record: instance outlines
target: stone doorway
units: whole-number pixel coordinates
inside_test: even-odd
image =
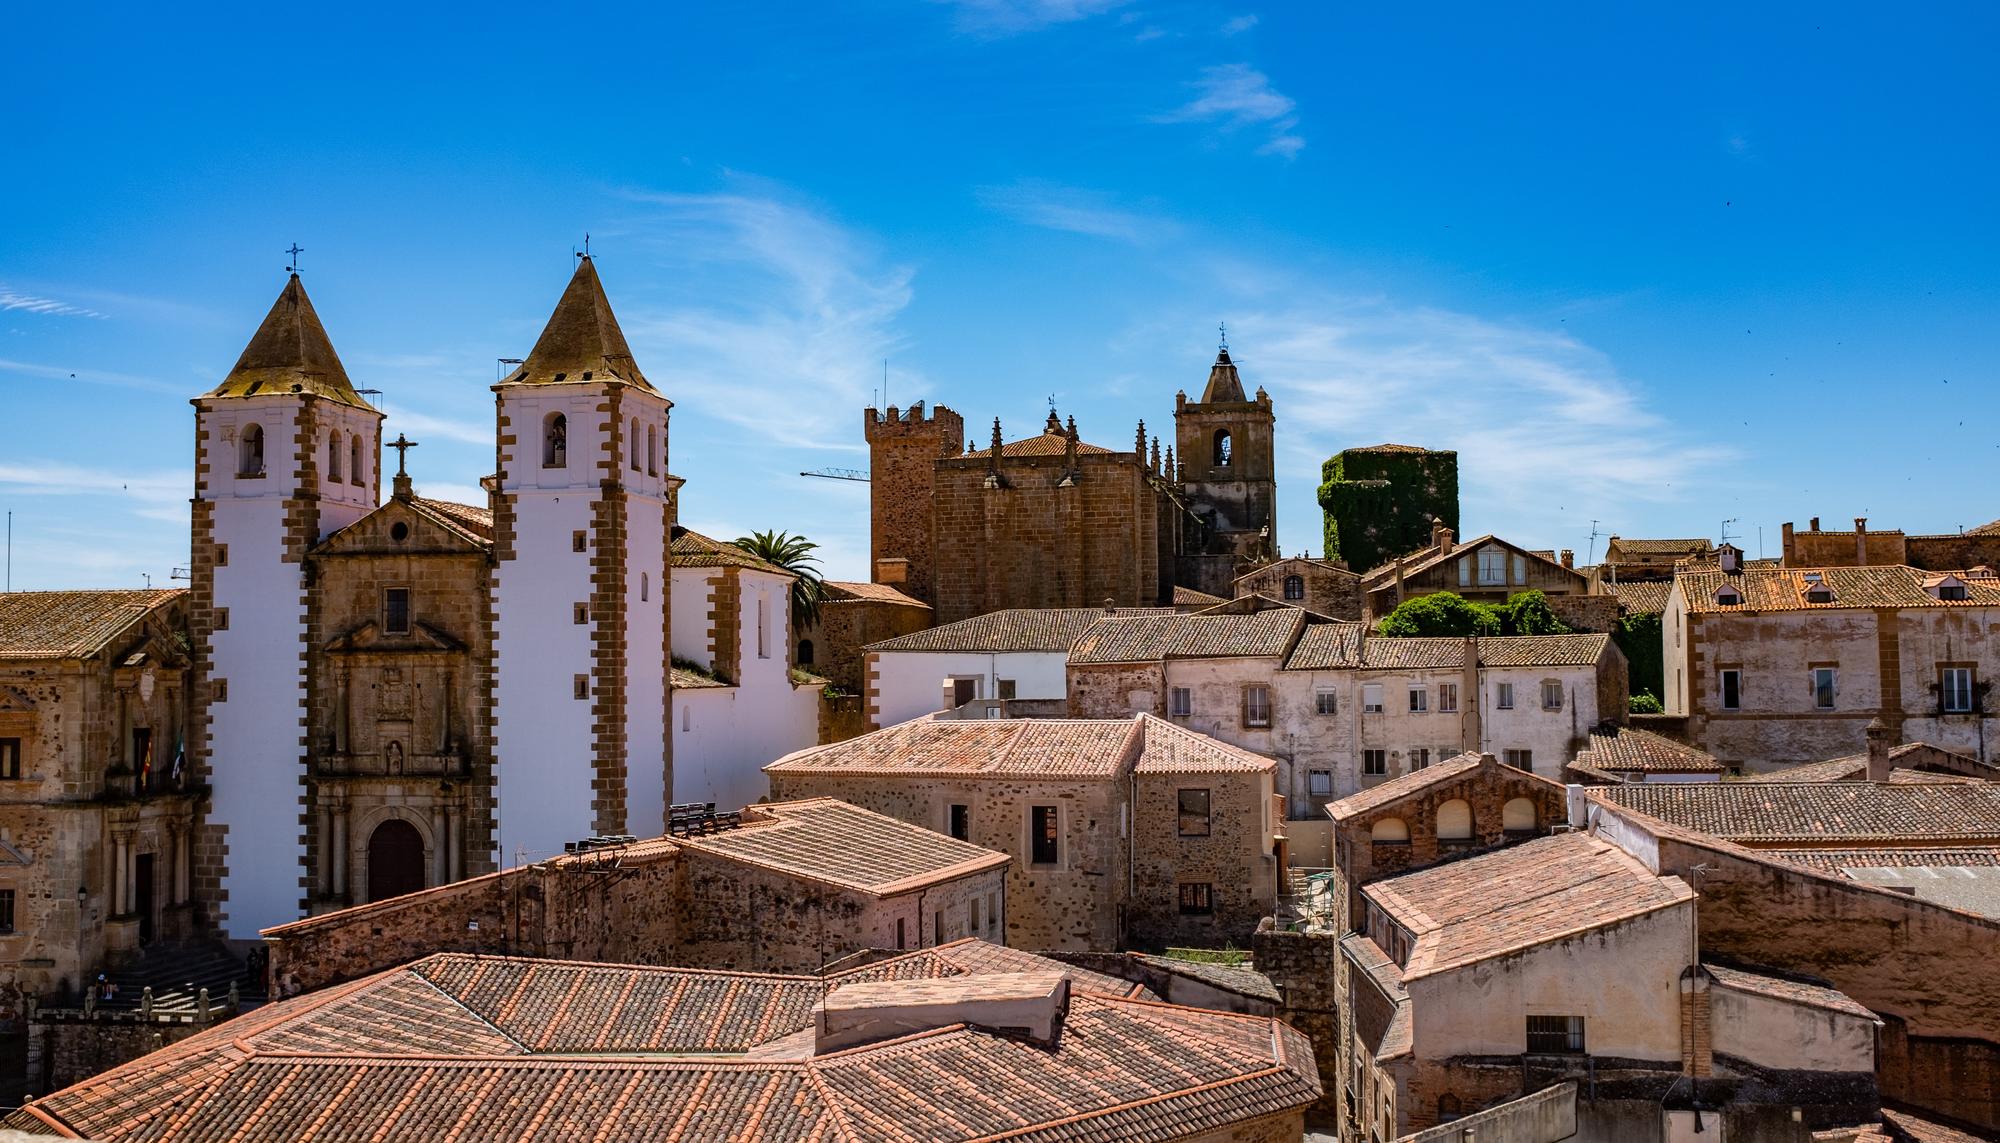
[[[390,819],[380,824],[371,835],[368,845],[368,900],[372,902],[421,890],[426,887],[423,839],[415,827],[399,819]]]
[[[143,853],[136,856],[134,895],[134,909],[138,919],[138,939],[141,946],[149,945],[153,940],[155,933],[155,854]]]

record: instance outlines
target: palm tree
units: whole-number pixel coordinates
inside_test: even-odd
[[[822,578],[815,566],[820,561],[811,554],[819,545],[800,536],[778,531],[764,531],[735,539],[734,545],[764,561],[787,570],[795,576],[790,597],[791,620],[795,639],[817,619],[822,595]]]

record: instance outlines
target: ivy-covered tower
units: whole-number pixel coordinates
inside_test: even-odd
[[[1228,597],[1238,564],[1269,558],[1275,542],[1274,414],[1271,399],[1261,387],[1248,398],[1226,345],[1221,346],[1199,401],[1189,401],[1184,391],[1177,395],[1175,416],[1179,474],[1192,520],[1183,525],[1183,555],[1178,583]],[[1206,561],[1190,561],[1197,556],[1213,557]]]
[[[1459,533],[1457,457],[1455,451],[1435,451],[1409,445],[1387,444],[1346,450],[1324,462],[1319,498],[1324,514],[1326,558],[1344,560],[1353,571],[1361,574],[1430,543],[1434,520]]]

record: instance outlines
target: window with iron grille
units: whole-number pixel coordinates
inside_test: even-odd
[[[1835,704],[1835,684],[1836,674],[1835,669],[1822,667],[1811,669],[1811,684],[1815,708],[1824,710],[1833,709]]]
[[[1207,915],[1213,913],[1213,883],[1180,883],[1179,888],[1179,912],[1185,915]]]
[[[389,588],[384,591],[384,631],[388,633],[408,633],[410,629],[410,591],[405,588]]]
[[[1526,1019],[1526,1050],[1530,1053],[1583,1053],[1585,1049],[1584,1018],[1579,1016],[1528,1015]]]
[[[1059,815],[1057,806],[1032,806],[1031,811],[1031,864],[1052,865],[1059,863]]]
[[[15,903],[16,893],[15,889],[0,889],[0,932],[14,932],[16,926]]]

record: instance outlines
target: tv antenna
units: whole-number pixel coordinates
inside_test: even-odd
[[[1589,544],[1585,561],[1587,565],[1594,562],[1594,544],[1600,533],[1600,522],[1594,518],[1591,522],[1591,531],[1589,535]]]
[[[1729,518],[1721,522],[1721,528],[1720,543],[1728,543],[1732,538],[1730,531],[1730,525],[1738,523],[1740,518]]]

